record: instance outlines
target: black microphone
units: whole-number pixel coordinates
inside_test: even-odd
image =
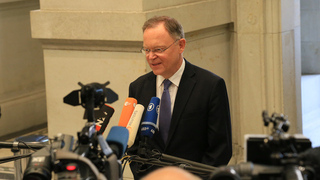
[[[96,116],[94,117],[99,117],[97,121],[98,121],[96,125],[96,131],[98,131],[98,134],[103,134],[103,133],[105,130],[110,121],[111,118],[114,113],[114,108],[106,104],[105,104],[96,112]]]

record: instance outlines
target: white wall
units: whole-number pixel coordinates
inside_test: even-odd
[[[301,57],[302,74],[304,74],[301,80],[302,98],[302,110],[303,130],[303,134],[310,138],[312,142],[314,147],[320,145],[319,133],[320,125],[320,74],[320,65],[320,55],[319,51],[320,47],[320,20],[319,22],[320,14],[320,0],[311,0],[305,1],[301,0]]]
[[[303,75],[301,81],[302,79],[302,110],[303,130],[303,134],[311,140],[313,148],[314,147],[320,146],[320,113],[320,75]]]

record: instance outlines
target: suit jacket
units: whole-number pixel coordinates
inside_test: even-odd
[[[165,145],[162,139],[160,133],[156,132],[151,140],[148,142],[152,148],[169,155],[214,166],[226,165],[229,161],[232,155],[232,143],[230,115],[228,97],[225,83],[222,78],[208,71],[191,64],[185,60],[186,64],[178,89],[174,105],[168,139]],[[137,99],[138,103],[143,105],[146,109],[152,97],[156,96],[156,76],[152,71],[140,77],[130,84],[129,91],[129,96]],[[138,132],[135,144],[128,150],[128,154],[135,154],[139,146],[140,137]],[[134,171],[137,170],[132,167],[133,174],[137,177]]]

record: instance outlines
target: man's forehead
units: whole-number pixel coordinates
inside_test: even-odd
[[[163,43],[163,45],[167,45],[166,44],[171,42],[172,40],[172,38],[167,31],[162,29],[150,28],[151,29],[146,30],[143,35],[143,42],[144,46],[146,43],[147,45],[150,44],[152,45],[157,44],[161,46],[162,44],[160,43]]]
[[[145,36],[149,36],[153,37],[151,36],[165,35],[169,35],[169,34],[165,28],[164,25],[159,24],[158,26],[150,27],[145,30],[143,34]]]
[[[147,26],[145,30],[159,27],[164,27],[165,25],[165,23],[163,22],[157,22],[152,24],[151,23],[148,27]]]

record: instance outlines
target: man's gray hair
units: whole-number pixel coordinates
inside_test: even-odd
[[[176,19],[166,16],[153,16],[155,17],[151,18],[145,22],[142,28],[143,32],[146,30],[146,29],[155,27],[161,23],[164,23],[164,26],[170,35],[171,36],[178,39],[185,38],[184,31],[182,26]]]

